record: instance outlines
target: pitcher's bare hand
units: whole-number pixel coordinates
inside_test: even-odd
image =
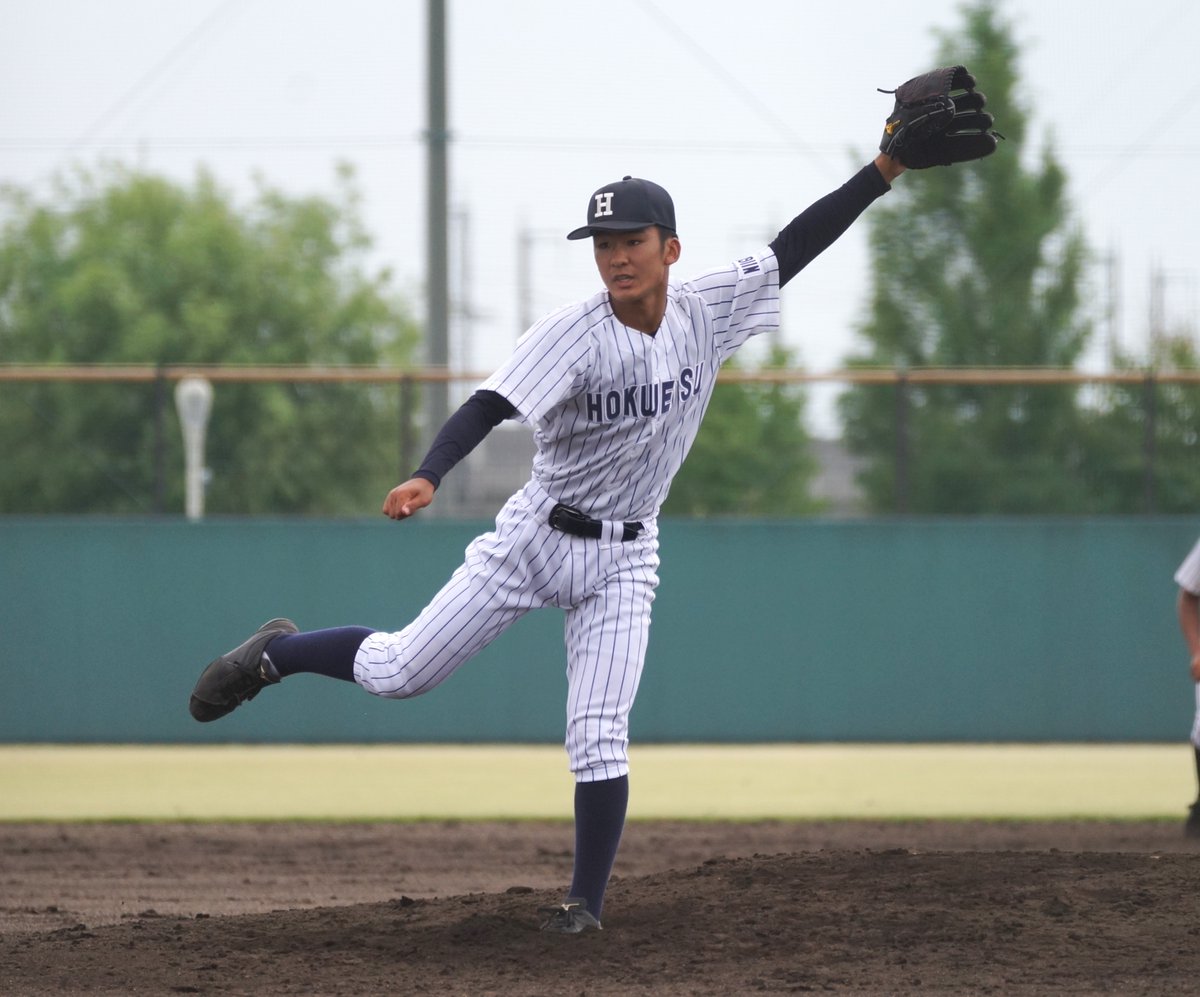
[[[386,498],[382,508],[383,513],[394,520],[401,520],[409,517],[432,502],[435,491],[434,485],[425,478],[413,478],[393,488]]]

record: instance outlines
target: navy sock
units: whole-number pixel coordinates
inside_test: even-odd
[[[282,677],[301,672],[315,673],[350,682],[354,681],[353,669],[356,652],[365,638],[375,631],[371,628],[350,626],[293,634],[282,634],[272,639],[266,646],[266,654],[278,675]]]
[[[574,802],[576,839],[573,880],[568,897],[586,899],[589,911],[599,920],[601,914],[605,892],[622,834],[628,799],[628,775],[616,779],[576,784]]]

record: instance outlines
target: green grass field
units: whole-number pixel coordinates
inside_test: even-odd
[[[554,746],[98,746],[22,745],[0,747],[0,821],[147,820],[260,820],[568,819],[571,815],[572,783],[561,748]],[[630,818],[725,820],[850,818],[1177,819],[1196,793],[1192,754],[1187,745],[754,745],[643,746],[632,749]]]

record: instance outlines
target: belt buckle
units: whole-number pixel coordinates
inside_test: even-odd
[[[565,532],[564,526],[567,521],[567,513],[572,510],[563,503],[559,502],[553,506],[548,517],[548,524],[553,528]]]
[[[588,536],[592,528],[599,529],[599,524],[592,520],[579,510],[564,503],[559,502],[553,507],[548,518],[548,522],[551,527],[565,533],[577,536]]]

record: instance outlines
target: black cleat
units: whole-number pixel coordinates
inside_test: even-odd
[[[202,673],[194,688],[189,701],[189,710],[194,719],[201,722],[209,722],[225,716],[242,703],[254,698],[263,687],[278,681],[267,676],[262,667],[263,651],[272,638],[279,635],[298,633],[298,627],[290,620],[280,618],[268,621],[245,642],[210,663]]]
[[[586,900],[575,898],[569,898],[559,905],[538,908],[538,913],[547,918],[541,925],[541,930],[554,933],[571,934],[579,933],[588,928],[601,930],[601,923],[588,911]]]
[[[1184,835],[1188,838],[1200,838],[1200,800],[1190,806],[1189,815],[1184,826]]]

